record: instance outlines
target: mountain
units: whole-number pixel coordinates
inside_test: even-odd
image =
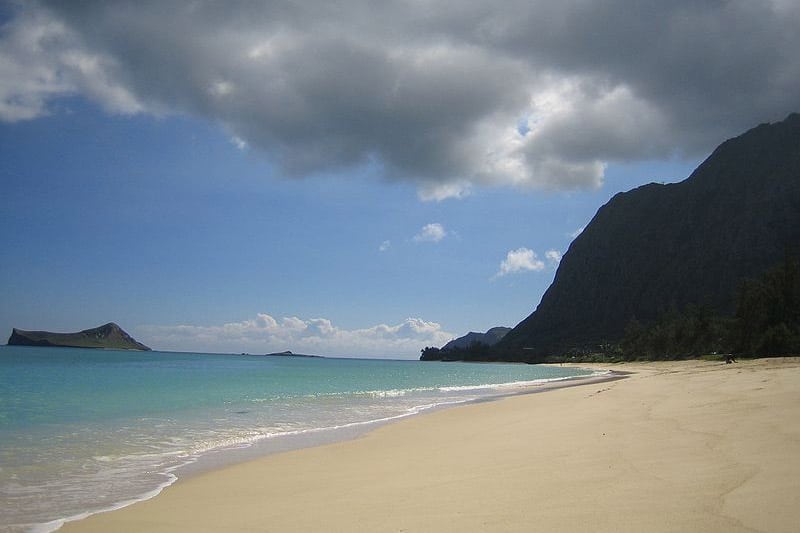
[[[681,310],[690,305],[699,306],[716,315],[731,316],[735,310],[737,293],[744,279],[755,278],[797,251],[800,244],[800,115],[794,113],[781,122],[761,125],[721,145],[683,182],[672,184],[648,184],[613,197],[597,214],[564,254],[554,280],[534,312],[509,332],[493,351],[492,359],[536,361],[574,351],[593,351],[604,343],[619,341],[631,319],[650,324],[671,310]]]
[[[484,333],[470,332],[463,336],[450,341],[441,348],[442,350],[465,349],[476,343],[488,346],[493,346],[503,338],[512,329],[507,327],[494,327]]]
[[[8,340],[8,345],[60,347],[101,348],[110,349],[150,351],[150,348],[138,342],[115,323],[109,323],[98,327],[74,333],[56,333],[44,331],[27,331],[14,328]]]

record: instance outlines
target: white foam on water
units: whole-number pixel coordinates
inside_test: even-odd
[[[148,500],[160,494],[163,490],[177,481],[178,477],[171,472],[179,467],[172,467],[170,472],[166,472],[167,480],[154,489],[136,497],[124,500],[107,507],[92,511],[88,511],[43,523],[35,524],[22,524],[30,527],[29,531],[32,533],[49,533],[57,530],[62,527],[65,523],[84,519],[96,514],[113,511],[132,505],[139,502]]]
[[[445,392],[456,392],[473,391],[492,389],[500,390],[517,389],[524,389],[530,387],[540,386],[545,384],[599,376],[607,374],[609,371],[598,371],[588,375],[547,378],[499,383],[491,383],[472,385],[438,387],[438,390]]]
[[[122,471],[126,474],[136,473],[135,467],[150,467],[169,458],[172,464],[160,472],[146,472],[162,476],[166,478],[154,488],[132,497],[123,498],[113,504],[41,523],[15,524],[8,525],[8,531],[22,530],[38,533],[47,533],[57,530],[67,522],[84,519],[92,515],[116,510],[155,497],[178,479],[176,471],[195,462],[206,453],[250,447],[261,441],[359,428],[386,423],[411,416],[433,408],[468,402],[473,398],[461,398],[413,405],[396,414],[338,424],[328,424],[323,426],[286,430],[277,430],[261,432],[250,431],[243,434],[231,435],[204,441],[195,439],[193,447],[185,451],[168,451],[153,453],[106,455],[93,456],[92,459],[101,464],[109,465],[104,474],[99,471],[98,476],[114,477]],[[178,443],[187,439],[175,438],[170,441]],[[39,490],[34,487],[28,487],[32,491]],[[0,531],[6,528],[0,526]]]

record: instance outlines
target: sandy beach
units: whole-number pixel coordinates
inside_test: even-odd
[[[604,367],[633,373],[623,380],[577,386],[436,411],[379,428],[355,440],[274,455],[183,479],[148,501],[65,525],[61,532],[290,531],[370,532],[569,531],[747,531],[794,532],[800,523],[800,358],[744,361],[729,365],[698,361],[612,365]]]

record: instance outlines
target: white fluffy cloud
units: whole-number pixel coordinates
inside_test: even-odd
[[[544,270],[545,266],[544,262],[538,258],[536,253],[532,250],[527,248],[522,247],[508,252],[506,258],[501,262],[499,270],[493,278],[501,277],[506,275],[530,271],[539,271]]]
[[[219,325],[207,326],[183,325],[172,326],[150,325],[137,327],[137,336],[155,349],[166,350],[235,353],[243,352],[261,354],[290,350],[294,352],[316,355],[386,357],[417,357],[424,346],[440,346],[452,339],[454,335],[443,330],[440,324],[411,317],[396,325],[380,324],[360,329],[344,329],[323,318],[307,319],[288,317],[277,319],[262,313],[252,319]]]
[[[431,242],[435,243],[440,241],[446,237],[447,233],[443,226],[439,223],[428,223],[412,238],[416,242]]]
[[[546,258],[554,267],[559,265],[562,257],[562,253],[557,250],[549,250],[544,253]]]
[[[640,160],[677,154],[702,155],[725,139],[761,122],[781,119],[800,108],[800,50],[800,3],[781,0],[703,2],[644,0],[633,8],[628,0],[550,2],[545,0],[463,1],[455,13],[449,1],[422,2],[346,0],[331,5],[294,0],[163,3],[114,0],[73,2],[34,0],[9,3],[8,18],[0,28],[0,121],[20,121],[47,114],[57,98],[82,95],[117,113],[187,114],[220,124],[236,144],[266,153],[285,176],[297,176],[353,167],[378,160],[387,177],[414,181],[423,200],[465,197],[474,186],[506,186],[558,190],[599,187],[607,162]]]

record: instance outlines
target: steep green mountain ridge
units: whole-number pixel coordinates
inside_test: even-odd
[[[603,343],[619,341],[632,318],[645,322],[654,321],[671,309],[683,309],[689,304],[703,306],[715,314],[730,315],[735,311],[737,289],[744,279],[756,277],[783,260],[787,254],[797,253],[800,242],[800,115],[794,113],[781,123],[763,124],[723,144],[683,182],[667,185],[651,183],[613,197],[597,214],[564,255],[553,282],[535,311],[496,344],[493,358],[520,360],[540,360],[546,356],[598,349]]]

